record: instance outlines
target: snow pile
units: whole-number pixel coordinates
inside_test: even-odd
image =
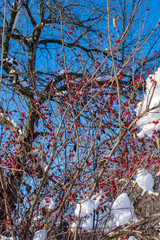
[[[127,239],[130,240],[139,240],[133,236],[131,236]]]
[[[81,225],[82,229],[89,230],[93,229],[93,217],[91,214],[88,218],[83,220],[83,224]],[[73,222],[71,225],[71,231],[74,232],[77,226],[77,222]]]
[[[76,207],[75,212],[76,217],[78,217],[82,218],[87,216],[87,218],[85,219],[83,219],[83,224],[80,226],[84,229],[89,230],[93,228],[93,216],[91,215],[95,209],[96,210],[99,206],[99,205],[103,203],[106,199],[105,200],[105,195],[102,194],[102,192],[99,194],[95,194],[97,195],[92,196],[92,198],[88,200],[86,200],[80,203],[77,203]],[[78,223],[73,222],[71,225],[71,231],[75,231],[77,224]]]
[[[36,232],[35,232],[33,240],[45,240],[47,236],[46,230],[44,229],[40,230]],[[2,236],[1,234],[0,239],[1,240],[13,240],[13,238],[11,237]],[[17,236],[17,240],[19,239]]]
[[[33,240],[46,240],[47,236],[46,230],[45,229],[41,229],[43,230],[40,230],[36,232],[35,232]],[[1,235],[0,236],[0,240],[13,240],[13,238],[12,237],[8,237]],[[17,238],[16,236],[17,240],[19,240],[18,236]],[[49,239],[52,240],[57,240],[55,239]]]
[[[1,235],[0,236],[0,240],[13,240],[13,238],[12,237],[8,237]],[[18,236],[16,236],[17,240],[19,240]]]
[[[71,224],[71,231],[74,232],[76,228],[77,224],[78,223],[74,222]]]
[[[54,209],[55,207],[55,200],[54,202],[53,198],[45,197],[47,198],[44,198],[41,202],[41,204],[40,204],[42,208],[46,208],[46,210],[50,211]],[[41,211],[38,211],[37,214],[35,212],[33,220],[36,221],[38,221],[44,217]]]
[[[95,204],[93,200],[86,200],[86,201],[79,204],[79,202],[77,205],[75,211],[75,215],[78,217],[85,217],[87,215],[91,214],[95,208]]]
[[[93,217],[90,216],[82,225],[82,228],[88,230],[94,229],[93,228]]]
[[[123,193],[117,197],[112,206],[111,213],[114,217],[114,221],[116,224],[116,226],[118,226],[126,224],[131,221],[136,221],[136,217],[134,217],[134,207],[132,203],[129,198],[127,193]]]
[[[99,205],[102,198],[104,198],[104,195],[103,197],[102,193],[99,195],[97,194],[92,197],[92,199],[88,200],[86,200],[83,202],[77,204],[75,211],[75,215],[78,217],[86,217],[84,216],[89,215],[95,210],[93,209],[97,209]]]
[[[138,173],[136,177],[136,182],[140,188],[141,188],[145,191],[151,191],[153,190],[154,182],[151,174],[145,170],[143,169],[139,170],[138,169]]]
[[[140,133],[138,133],[138,137],[142,138],[143,137],[146,135],[150,137],[152,136],[154,130],[159,130],[160,128],[160,107],[157,106],[160,104],[160,68],[158,68],[158,70],[153,74],[149,75],[146,81],[146,94],[144,94],[143,101],[139,102],[135,111],[136,111],[137,116],[138,116],[142,113],[148,108],[151,109],[151,108],[155,108],[146,113],[137,121],[137,125],[142,129]]]
[[[34,236],[33,240],[45,240],[47,236],[46,230],[44,229],[37,231]]]
[[[138,169],[138,173],[136,177],[136,182],[140,188],[141,188],[145,191],[148,191],[149,194],[152,194],[156,196],[160,195],[158,193],[154,193],[153,191],[154,181],[152,176],[151,173],[150,173],[147,171],[143,169]]]
[[[97,83],[99,81],[109,81],[111,78],[111,76],[108,76],[104,75],[106,76],[97,77],[96,81],[97,79]]]

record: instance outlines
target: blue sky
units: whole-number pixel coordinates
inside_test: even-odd
[[[146,2],[146,6],[150,8],[149,16],[150,16],[148,19],[151,24],[155,25],[157,22],[159,18],[160,20],[160,1],[158,0],[149,0],[147,4]]]

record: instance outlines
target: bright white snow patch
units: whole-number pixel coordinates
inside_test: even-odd
[[[139,187],[143,189],[144,191],[148,191],[149,194],[154,194],[152,195],[158,196],[159,194],[160,193],[151,192],[153,191],[154,181],[152,176],[151,173],[150,173],[147,171],[143,169],[139,169],[138,172],[138,173],[136,177],[136,181]]]
[[[96,194],[92,196],[92,200],[94,200],[95,208],[96,210],[98,208],[101,203],[102,205],[105,200],[106,202],[106,197],[102,192],[101,190],[101,192]]]
[[[130,240],[139,240],[133,236],[131,236],[127,239]]]
[[[73,222],[71,225],[71,231],[74,232],[76,228],[77,224],[78,223]]]
[[[10,69],[9,75],[10,77],[14,77],[15,73],[15,70],[13,68],[11,71]]]
[[[13,59],[11,58],[6,57],[8,58],[3,59],[3,62],[7,62],[8,63],[13,64]]]
[[[117,226],[118,226],[126,224],[132,220],[132,221],[136,221],[136,218],[134,216],[134,207],[132,203],[129,198],[127,193],[123,193],[117,197],[112,206],[111,213],[114,217],[114,220]]]
[[[47,236],[46,230],[44,229],[37,231],[34,236],[33,240],[45,240]]]
[[[83,202],[79,204],[79,202],[77,205],[75,211],[75,215],[78,217],[85,217],[87,215],[91,214],[93,211],[95,207],[94,201],[92,200],[87,200]]]
[[[8,237],[1,235],[0,236],[0,240],[13,240],[13,238],[12,237]],[[16,236],[17,240],[19,240],[18,236],[17,238]]]
[[[98,81],[96,82],[101,81],[108,81],[112,78],[109,76],[100,76],[102,77],[98,77],[96,80]]]
[[[138,170],[138,173],[136,177],[136,181],[139,187],[140,187],[145,191],[152,191],[153,189],[154,183],[152,175],[147,171],[143,169],[142,170]]]
[[[99,205],[101,200],[104,199],[105,199],[105,198],[102,193],[98,194],[97,194],[93,196],[92,195],[92,199],[83,201],[83,202],[77,204],[75,211],[75,215],[78,217],[85,217],[85,216],[90,214],[95,210],[93,209],[97,209]]]
[[[91,230],[93,227],[93,217],[91,216],[82,224],[82,228],[87,230]]]
[[[54,209],[55,205],[55,203],[53,199],[54,198],[45,198],[44,200],[43,198],[41,205],[42,203],[42,207],[46,207],[49,209],[47,210],[51,210]]]
[[[40,213],[36,215],[33,219],[35,221],[37,221],[43,218],[43,217],[42,213]]]
[[[18,128],[17,122],[16,124],[15,121],[11,118],[7,116],[6,119],[6,120],[10,121],[10,122],[14,127]]]
[[[48,172],[49,176],[51,176],[52,175],[52,171],[50,169]],[[48,166],[47,164],[44,168],[44,172],[46,172],[46,171],[48,167]]]
[[[92,229],[93,225],[93,218],[91,214],[92,214],[94,210],[96,210],[99,206],[99,205],[103,203],[106,199],[105,195],[101,192],[100,193],[93,196],[92,197],[90,200],[86,200],[80,203],[77,203],[75,211],[75,215],[80,218],[85,217],[87,216],[88,218],[83,220],[82,228],[88,230]],[[74,231],[77,225],[77,223],[72,223],[71,227],[71,231]]]
[[[149,75],[146,81],[146,94],[144,94],[143,101],[139,102],[136,109],[135,109],[137,116],[138,116],[148,108],[150,109],[152,108],[156,108],[146,113],[137,121],[137,125],[142,129],[140,133],[136,134],[141,138],[144,137],[146,135],[150,137],[152,136],[154,130],[159,130],[160,128],[160,105],[158,108],[158,106],[160,103],[160,68],[158,68],[158,70],[153,74]],[[156,83],[153,82],[156,81]]]
[[[159,193],[157,192],[153,192],[149,190],[148,193],[155,196],[159,196]]]

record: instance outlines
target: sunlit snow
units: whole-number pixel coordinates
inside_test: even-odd
[[[93,217],[91,216],[87,219],[86,220],[82,225],[82,228],[87,230],[91,230],[93,227]]]
[[[86,217],[84,216],[91,214],[95,208],[96,209],[97,209],[99,205],[102,198],[104,198],[103,194],[102,193],[98,194],[97,194],[93,196],[92,195],[92,199],[83,201],[84,202],[78,203],[77,204],[75,211],[75,215],[78,217]]]
[[[153,192],[154,180],[151,174],[152,173],[150,173],[147,171],[143,169],[140,170],[139,168],[138,173],[136,177],[136,181],[139,187],[143,189],[144,191],[148,191],[148,193],[153,195],[157,196],[160,194]]]
[[[154,183],[153,178],[151,174],[145,170],[141,169],[143,170],[138,170],[138,173],[136,177],[136,181],[139,187],[140,187],[145,191],[150,191],[148,190],[152,191],[153,189]]]
[[[93,225],[93,218],[91,214],[92,213],[97,209],[99,205],[103,203],[106,199],[105,195],[101,192],[98,194],[93,195],[91,199],[89,200],[86,199],[86,200],[80,203],[77,203],[76,207],[75,212],[76,217],[80,217],[80,218],[88,216],[86,217],[88,218],[83,220],[83,224],[80,226],[84,229],[88,229],[88,230],[92,229]],[[72,223],[71,227],[71,231],[74,231],[77,225],[76,223]]]
[[[77,224],[78,223],[74,222],[71,224],[71,230],[72,232],[75,231]]]
[[[131,236],[127,239],[130,240],[139,240],[133,236]]]
[[[75,215],[78,217],[85,217],[87,215],[92,213],[95,207],[94,200],[87,200],[83,202],[79,204],[79,202],[77,205],[75,211]]]
[[[12,237],[8,237],[1,235],[0,236],[0,240],[13,240],[13,238]],[[18,236],[17,238],[16,236],[17,240],[19,240]]]
[[[146,92],[143,97],[143,99],[142,101],[138,103],[137,108],[135,109],[137,116],[139,116],[148,108],[153,110],[146,111],[146,113],[137,121],[137,125],[141,128],[141,132],[139,134],[138,132],[138,137],[142,138],[143,137],[146,135],[150,137],[152,136],[154,130],[159,130],[160,128],[160,82],[160,68],[158,68],[158,70],[153,74],[149,75],[146,81]]]
[[[129,198],[127,193],[123,193],[119,195],[114,202],[111,209],[111,215],[112,213],[114,217],[114,221],[116,224],[118,226],[126,224],[131,221],[136,221],[136,218],[134,216],[134,207],[132,203]]]
[[[50,210],[54,209],[55,205],[55,203],[53,199],[54,198],[47,198],[43,199],[41,204],[43,208],[44,207],[45,207],[49,208],[47,209]]]
[[[46,230],[44,229],[37,231],[34,236],[33,240],[45,240],[47,236]]]

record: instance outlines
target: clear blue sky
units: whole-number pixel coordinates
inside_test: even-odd
[[[160,0],[149,0],[146,4],[146,6],[150,8],[149,16],[150,16],[149,20],[152,25],[153,23],[153,25],[157,23],[158,21],[159,18],[160,20]]]

